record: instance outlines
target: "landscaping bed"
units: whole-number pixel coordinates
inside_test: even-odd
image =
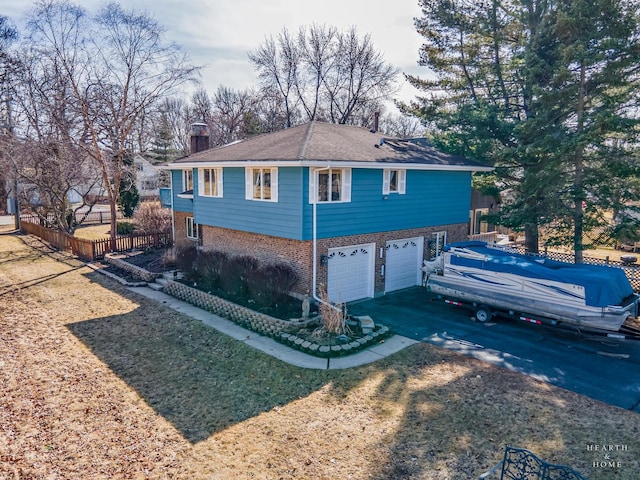
[[[355,353],[382,341],[392,334],[388,328],[379,324],[374,324],[371,329],[363,330],[357,318],[348,318],[346,332],[339,334],[325,331],[322,326],[317,307],[311,302],[308,317],[303,317],[302,301],[289,295],[279,296],[277,302],[261,304],[244,295],[225,291],[219,287],[209,291],[210,285],[199,289],[197,283],[185,280],[170,280],[164,289],[166,293],[232,321],[248,329],[270,337],[293,348],[312,355],[327,358]],[[146,270],[150,266],[167,265],[162,261],[166,256],[166,252],[160,250],[144,251],[125,254],[111,255],[104,259],[108,263],[107,270],[112,273],[120,271],[132,283],[139,279],[149,282],[161,274]]]

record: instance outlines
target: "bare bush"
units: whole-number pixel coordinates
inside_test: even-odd
[[[153,202],[145,202],[140,205],[134,215],[134,219],[136,226],[136,230],[146,234],[155,233],[162,233],[169,232],[171,228],[171,209],[163,208],[160,204]]]
[[[247,283],[248,289],[252,299],[260,304],[264,306],[272,306],[287,299],[289,292],[297,280],[297,275],[293,269],[289,266],[284,264],[268,264],[259,267],[256,271],[248,272]]]
[[[197,281],[197,270],[196,272],[198,252],[196,245],[191,242],[180,242],[175,245],[173,249],[175,253],[175,259],[176,267],[183,272],[186,278],[192,281]]]
[[[245,297],[248,292],[248,278],[255,273],[259,266],[258,262],[255,258],[248,256],[236,256],[229,259],[224,266],[224,271],[221,278],[222,282],[222,288],[234,295]]]
[[[200,275],[203,288],[210,289],[216,288],[220,285],[222,276],[225,270],[225,266],[228,261],[228,256],[226,253],[218,251],[211,251],[205,250],[198,253],[197,263],[198,265],[198,271]]]
[[[322,285],[319,289],[319,297],[321,301],[318,308],[322,319],[322,329],[325,333],[337,335],[348,334],[352,334],[346,322],[347,318],[347,312],[346,305],[341,302],[334,306],[329,300],[329,298],[325,288]]]

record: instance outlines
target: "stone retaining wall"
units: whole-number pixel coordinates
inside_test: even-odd
[[[250,309],[221,298],[188,286],[182,283],[169,280],[164,288],[166,293],[233,322],[257,332],[270,336],[274,336],[282,332],[293,332],[311,325],[317,323],[317,319],[313,318],[305,320],[282,320]]]
[[[322,345],[299,337],[295,334],[301,329],[312,326],[318,323],[318,317],[305,320],[284,320],[275,318],[250,309],[175,281],[168,280],[163,292],[229,320],[253,331],[270,337],[293,348],[312,355],[322,357],[334,357],[356,352],[381,341],[392,334],[387,327],[382,325],[376,325],[374,331],[362,338],[338,345]]]
[[[139,267],[128,262],[111,254],[106,254],[104,258],[106,262],[116,267],[126,271],[132,274],[146,282],[153,282],[157,278],[158,278],[163,274],[151,272],[141,267]]]

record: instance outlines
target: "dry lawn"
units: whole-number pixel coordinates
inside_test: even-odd
[[[88,240],[102,240],[110,238],[110,224],[100,224],[94,225],[82,226],[76,229],[74,233],[76,237]]]
[[[67,256],[50,251],[33,237],[0,234],[0,479],[473,479],[500,459],[504,443],[529,448],[550,461],[570,464],[592,479],[640,479],[640,416],[502,369],[422,343],[375,364],[343,371],[316,371],[293,367],[252,349],[162,305],[136,295]],[[603,461],[604,453],[587,450],[592,444],[624,444],[627,450],[611,453],[619,468],[593,468],[594,461]]]

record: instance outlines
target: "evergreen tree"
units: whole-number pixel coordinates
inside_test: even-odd
[[[465,0],[421,0],[423,17],[415,20],[418,31],[425,39],[418,62],[435,72],[435,78],[426,80],[409,76],[407,80],[427,94],[408,105],[400,105],[402,109],[419,117],[432,131],[434,143],[444,149],[484,160],[495,166],[501,188],[509,191],[512,198],[502,211],[500,223],[525,230],[528,251],[537,251],[539,226],[571,226],[574,250],[581,252],[583,230],[595,224],[597,207],[611,206],[612,198],[603,194],[600,184],[619,180],[614,173],[630,170],[611,166],[614,159],[630,158],[624,147],[633,144],[636,131],[631,105],[638,92],[638,0],[597,0],[588,4],[580,0],[493,0],[481,3]],[[566,243],[567,237],[560,235],[554,240]]]
[[[117,202],[119,210],[121,211],[125,218],[132,218],[136,210],[140,203],[140,196],[136,185],[135,176],[128,173],[124,174],[120,183],[120,188]]]
[[[160,115],[159,124],[156,128],[156,132],[152,142],[152,146],[151,151],[155,159],[162,162],[165,162],[177,156],[176,151],[173,147],[174,145],[174,136],[168,120],[166,112],[161,112]]]

